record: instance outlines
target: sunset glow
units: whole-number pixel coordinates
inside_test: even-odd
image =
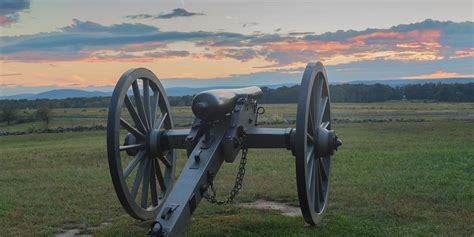
[[[474,43],[468,39],[469,31],[473,29],[473,22],[448,22],[428,20],[404,25],[396,25],[389,27],[316,33],[317,25],[302,32],[295,32],[290,29],[284,30],[277,27],[273,30],[260,26],[258,22],[242,24],[242,28],[254,27],[254,31],[233,32],[222,25],[222,29],[205,31],[191,28],[186,31],[179,31],[168,28],[162,29],[162,25],[173,20],[151,22],[149,21],[124,19],[123,12],[113,23],[99,23],[85,19],[79,20],[71,16],[54,30],[20,34],[11,33],[15,27],[33,27],[19,23],[29,14],[23,11],[20,19],[17,15],[0,15],[0,23],[6,31],[0,39],[0,90],[4,89],[2,93],[9,93],[17,87],[75,87],[79,88],[113,86],[120,74],[131,67],[146,67],[152,69],[161,79],[185,78],[189,79],[232,78],[260,73],[271,75],[288,75],[284,71],[301,69],[306,63],[318,60],[337,69],[333,81],[348,81],[347,77],[355,79],[383,79],[370,71],[378,70],[377,64],[395,64],[408,68],[396,70],[393,66],[393,77],[406,79],[454,77],[471,77],[474,73]],[[376,66],[360,69],[366,74],[358,74],[356,78],[343,68],[360,67],[363,63]],[[408,70],[416,70],[417,65],[438,65],[415,73]],[[207,17],[216,19],[211,13],[203,13],[199,19],[203,20]],[[39,5],[34,4],[29,11],[34,13]],[[227,21],[234,19],[222,16]],[[191,17],[182,21],[193,21]],[[447,65],[453,65],[455,59],[456,68]]]
[[[454,72],[436,71],[436,72],[424,75],[413,76],[403,77],[400,79],[429,79],[448,78],[473,78],[474,76],[474,74],[465,75],[456,73]]]

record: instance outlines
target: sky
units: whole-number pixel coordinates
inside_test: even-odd
[[[298,83],[307,62],[321,61],[326,66],[329,82],[345,82],[357,80],[420,79],[474,77],[474,0],[432,1],[428,0],[408,1],[379,0],[375,1],[303,1],[291,0],[269,1],[227,0],[181,1],[65,0],[0,0],[0,95],[10,95],[22,93],[35,93],[57,88],[69,88],[110,91],[122,73],[130,68],[143,67],[151,69],[162,81],[165,87],[197,87],[214,83],[223,85]]]

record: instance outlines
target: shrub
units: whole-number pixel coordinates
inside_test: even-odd
[[[48,103],[42,103],[39,107],[36,112],[36,117],[41,120],[45,122],[47,127],[49,124],[52,119],[52,115],[51,110]]]
[[[10,125],[12,121],[16,120],[17,119],[17,115],[18,111],[14,106],[10,105],[8,106],[3,106],[1,109],[1,115],[0,113],[1,119],[2,121],[6,121],[8,126],[9,125]]]

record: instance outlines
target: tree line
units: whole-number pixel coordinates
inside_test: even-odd
[[[353,102],[357,103],[378,102],[407,99],[408,100],[424,100],[446,102],[474,102],[474,83],[462,84],[437,84],[430,83],[426,84],[407,85],[394,87],[381,84],[365,85],[367,84],[350,84],[330,85],[331,102]],[[17,109],[37,109],[42,108],[46,103],[51,108],[102,108],[109,107],[110,97],[93,97],[91,98],[45,99],[29,100],[0,100],[0,108],[8,108],[13,107]],[[286,86],[274,89],[263,87],[263,96],[259,99],[259,103],[297,103],[300,86],[296,86],[286,87]],[[190,106],[193,96],[187,96],[168,96],[171,106]]]
[[[474,83],[462,84],[439,84],[430,83],[424,84],[407,85],[394,87],[381,84],[365,85],[367,84],[350,84],[330,85],[330,94],[332,102],[350,102],[357,103],[382,102],[392,100],[422,100],[446,102],[474,102]],[[281,87],[276,89],[262,88],[264,92],[263,96],[259,100],[260,103],[297,103],[300,86],[293,86],[291,87]]]

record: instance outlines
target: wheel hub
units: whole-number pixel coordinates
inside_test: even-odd
[[[134,144],[138,144],[139,142],[133,134],[129,133],[125,136],[124,145],[125,146]],[[134,156],[138,153],[138,149],[129,149],[125,152],[130,156]]]
[[[145,142],[145,146],[147,150],[147,153],[150,158],[152,157],[163,156],[164,151],[161,147],[161,140],[160,138],[163,132],[163,131],[156,129],[152,129],[147,132]]]
[[[321,127],[320,126],[317,130],[316,148],[317,157],[324,157],[333,155],[337,148],[342,145],[342,141],[337,137],[334,131],[335,130],[329,130],[325,128]]]

